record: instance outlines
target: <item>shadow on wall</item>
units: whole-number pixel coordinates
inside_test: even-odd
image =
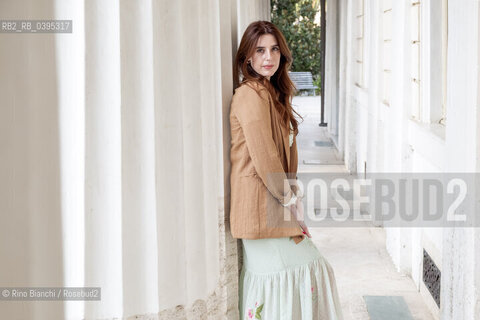
[[[2,33],[0,37],[0,68],[3,72],[0,81],[0,135],[3,139],[0,166],[1,183],[0,188],[0,250],[2,257],[0,268],[0,282],[2,286],[25,287],[59,287],[64,285],[61,202],[60,161],[59,111],[55,36],[51,34],[14,34]],[[30,302],[2,302],[1,313],[2,319],[31,319],[35,318],[50,319],[60,319],[64,317],[64,307],[62,302],[28,301]],[[0,12],[6,17],[24,17],[26,12],[36,12],[32,19],[39,17],[46,19],[54,16],[54,1],[39,1],[29,0],[19,4],[13,1],[0,3]]]

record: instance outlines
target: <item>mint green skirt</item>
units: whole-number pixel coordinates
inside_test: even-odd
[[[250,240],[242,239],[244,264],[240,276],[239,306],[240,310],[240,319],[289,320],[339,320],[343,318],[337,291],[334,272],[330,264],[320,253],[312,241],[307,237],[297,244],[288,237],[281,238]]]

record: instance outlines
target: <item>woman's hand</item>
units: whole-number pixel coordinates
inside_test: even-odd
[[[311,238],[311,234],[309,232],[308,228],[305,223],[304,220],[304,210],[303,203],[301,198],[297,198],[297,199],[296,203],[290,206],[290,210],[297,220],[300,226],[306,235],[310,238]]]

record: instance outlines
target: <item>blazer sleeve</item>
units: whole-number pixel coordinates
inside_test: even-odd
[[[237,118],[243,131],[248,151],[256,171],[259,176],[271,194],[284,206],[291,204],[296,198],[287,180],[287,177],[284,171],[279,154],[272,136],[270,108],[268,97],[268,91],[262,87],[258,93],[246,83],[236,90],[235,94],[232,101],[232,111]]]

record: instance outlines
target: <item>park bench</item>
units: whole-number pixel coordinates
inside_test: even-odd
[[[313,84],[313,80],[311,72],[289,72],[290,79],[291,79],[295,86],[298,91],[303,90],[311,90],[313,91],[313,95],[315,95],[315,91],[318,87]]]

